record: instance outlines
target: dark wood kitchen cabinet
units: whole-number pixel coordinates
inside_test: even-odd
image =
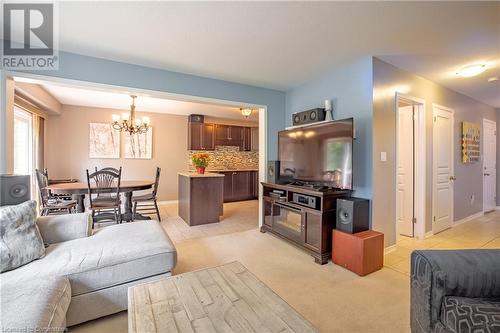
[[[248,127],[244,127],[243,130],[243,138],[241,150],[244,151],[251,151],[252,149],[252,128]]]
[[[243,147],[243,127],[239,126],[225,125],[219,124],[215,124],[215,145],[220,146],[236,146]]]
[[[228,172],[221,172],[224,176],[224,191],[223,195],[224,199],[224,202],[229,202],[238,201],[249,200],[257,198],[258,192],[256,196],[255,187],[255,178],[254,174],[258,172],[255,171],[232,171]]]
[[[215,150],[215,146],[235,146],[239,147],[240,151],[250,151],[255,150],[256,145],[258,145],[258,140],[256,140],[256,134],[259,131],[255,128],[239,126],[220,124],[197,122],[188,122],[188,150]]]
[[[215,125],[206,123],[194,123],[190,122],[188,125],[188,150],[215,150]]]

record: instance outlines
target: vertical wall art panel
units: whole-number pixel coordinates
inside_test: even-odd
[[[152,127],[150,127],[146,133],[136,134],[132,134],[124,133],[125,141],[125,158],[136,159],[152,159]]]
[[[476,123],[466,122],[462,122],[462,163],[471,163],[476,162],[480,160],[480,124]]]
[[[111,124],[107,123],[89,123],[89,158],[120,158],[120,133],[112,128]]]

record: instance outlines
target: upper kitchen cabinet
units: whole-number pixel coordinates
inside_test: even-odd
[[[239,126],[216,124],[215,127],[215,145],[220,146],[236,146],[243,147],[243,127]]]
[[[240,150],[247,151],[251,151],[252,149],[252,128],[248,127],[244,127],[243,130],[243,136],[242,149]]]
[[[202,123],[188,122],[188,150],[215,150],[215,124]]]
[[[258,151],[258,128],[254,127],[247,127],[232,125],[218,124],[190,121],[188,124],[188,150],[215,150],[215,146],[237,146],[242,151]]]

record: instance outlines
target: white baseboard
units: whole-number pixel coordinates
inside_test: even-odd
[[[434,235],[433,231],[432,230],[427,232],[426,231],[424,238],[425,239],[426,239]]]
[[[454,221],[452,226],[456,226],[461,224],[472,220],[480,217],[484,216],[484,212],[482,211],[480,212],[479,212],[464,218],[456,221]]]
[[[167,201],[160,201],[156,202],[160,205],[171,204],[178,204],[178,200],[169,200]]]
[[[396,249],[396,244],[389,246],[384,248],[384,255],[388,254],[395,251]]]

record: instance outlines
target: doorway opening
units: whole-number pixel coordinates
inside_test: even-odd
[[[496,185],[497,181],[496,166],[496,145],[497,141],[496,132],[496,122],[487,119],[483,119],[483,143],[484,141],[483,150],[483,212],[489,212],[496,209]]]
[[[82,162],[76,163],[58,163],[57,155],[65,149],[50,149],[47,153],[47,163],[53,177],[83,179],[82,170],[108,166],[116,167],[123,166],[128,179],[145,179],[149,175],[146,170],[153,170],[157,166],[163,167],[158,196],[158,202],[175,207],[175,196],[170,200],[168,191],[162,196],[160,191],[172,188],[176,191],[177,174],[188,168],[188,114],[203,114],[207,122],[219,124],[231,129],[229,139],[236,141],[236,135],[240,134],[241,145],[231,144],[221,146],[230,148],[217,149],[217,163],[226,158],[222,154],[244,155],[243,158],[233,158],[228,160],[235,163],[238,169],[233,170],[233,165],[215,170],[221,172],[230,170],[243,178],[247,191],[251,190],[254,197],[260,199],[229,203],[231,209],[227,209],[221,219],[228,217],[229,227],[219,228],[222,233],[252,224],[252,228],[258,228],[261,217],[261,188],[260,183],[266,181],[267,141],[267,107],[263,105],[170,93],[136,88],[124,87],[21,73],[8,73],[8,78],[13,80],[15,84],[21,83],[26,87],[30,85],[38,85],[49,91],[54,98],[59,100],[64,117],[52,113],[46,125],[51,131],[46,135],[51,141],[63,145],[82,146],[78,155]],[[100,159],[92,158],[87,154],[90,145],[88,131],[91,123],[111,123],[114,114],[122,111],[128,115],[129,95],[138,96],[138,113],[146,113],[154,127],[151,158],[134,159],[125,156],[130,142],[121,134],[120,159]],[[177,217],[177,208],[171,212],[166,210],[168,216]],[[252,110],[251,114],[247,115],[243,113],[244,108]],[[241,191],[240,184],[233,186],[235,191]],[[252,163],[251,171],[247,166],[242,163]],[[165,126],[177,123],[177,128]],[[244,220],[241,215],[252,217]],[[76,131],[81,131],[80,135],[75,135]],[[171,161],[175,158],[178,164]],[[217,166],[214,159],[212,165]]]
[[[425,102],[417,98],[399,93],[396,93],[396,100],[396,178],[396,233],[398,242],[403,237],[412,237],[425,238]]]

